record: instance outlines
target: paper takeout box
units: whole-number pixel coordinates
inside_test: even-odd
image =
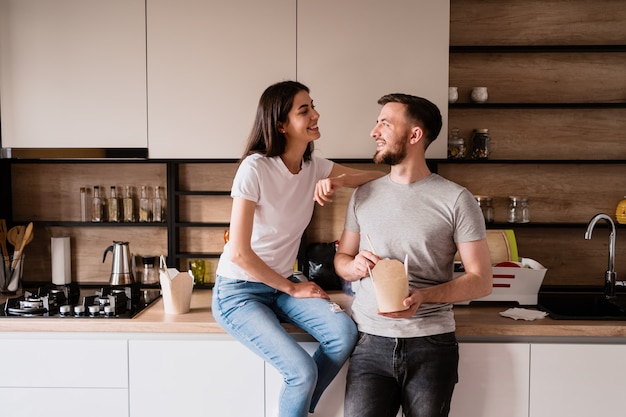
[[[184,314],[190,311],[191,298],[194,282],[193,277],[187,273],[181,273],[175,268],[160,268],[159,272],[164,308],[165,313],[174,315],[179,314]]]
[[[390,259],[383,259],[378,262],[371,271],[371,276],[374,288],[379,312],[390,312],[406,310],[408,307],[404,306],[402,302],[409,294],[408,278],[405,265],[401,261]]]

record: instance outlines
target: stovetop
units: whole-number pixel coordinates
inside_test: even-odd
[[[73,283],[66,285],[59,286],[51,284],[29,290],[25,290],[23,295],[10,298],[0,305],[0,318],[50,317],[76,319],[132,318],[160,297],[160,289],[143,288],[138,284],[119,286],[104,285],[100,286],[83,286]]]

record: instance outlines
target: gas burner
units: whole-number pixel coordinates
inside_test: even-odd
[[[47,297],[40,297],[27,292],[24,296],[17,299],[13,299],[13,303],[6,303],[5,310],[8,315],[23,316],[27,317],[38,316],[43,316],[49,312],[49,303]]]
[[[34,316],[45,317],[72,318],[131,318],[148,305],[160,297],[159,289],[143,289],[137,284],[122,286],[80,287],[75,283],[63,286],[49,285],[38,288],[33,291],[25,291],[23,296],[16,297],[7,299],[5,303],[0,306],[0,317],[30,317]]]

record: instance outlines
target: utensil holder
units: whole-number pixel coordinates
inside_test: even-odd
[[[17,260],[12,256],[2,256],[2,266],[0,269],[0,293],[5,294],[15,294],[22,289],[22,283],[24,259],[25,255],[23,253],[18,256]]]

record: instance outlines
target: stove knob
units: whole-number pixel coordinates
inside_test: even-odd
[[[94,316],[92,317],[98,316],[100,311],[100,307],[97,305],[92,305],[88,307],[90,316]]]
[[[110,317],[114,317],[115,315],[115,311],[114,307],[108,305],[104,307],[104,310],[105,316]]]
[[[85,306],[83,305],[78,305],[74,307],[74,312],[75,316],[79,317],[80,316],[84,316],[85,314]]]
[[[71,306],[69,305],[63,305],[59,307],[59,312],[61,316],[67,316],[70,314],[71,310]]]

